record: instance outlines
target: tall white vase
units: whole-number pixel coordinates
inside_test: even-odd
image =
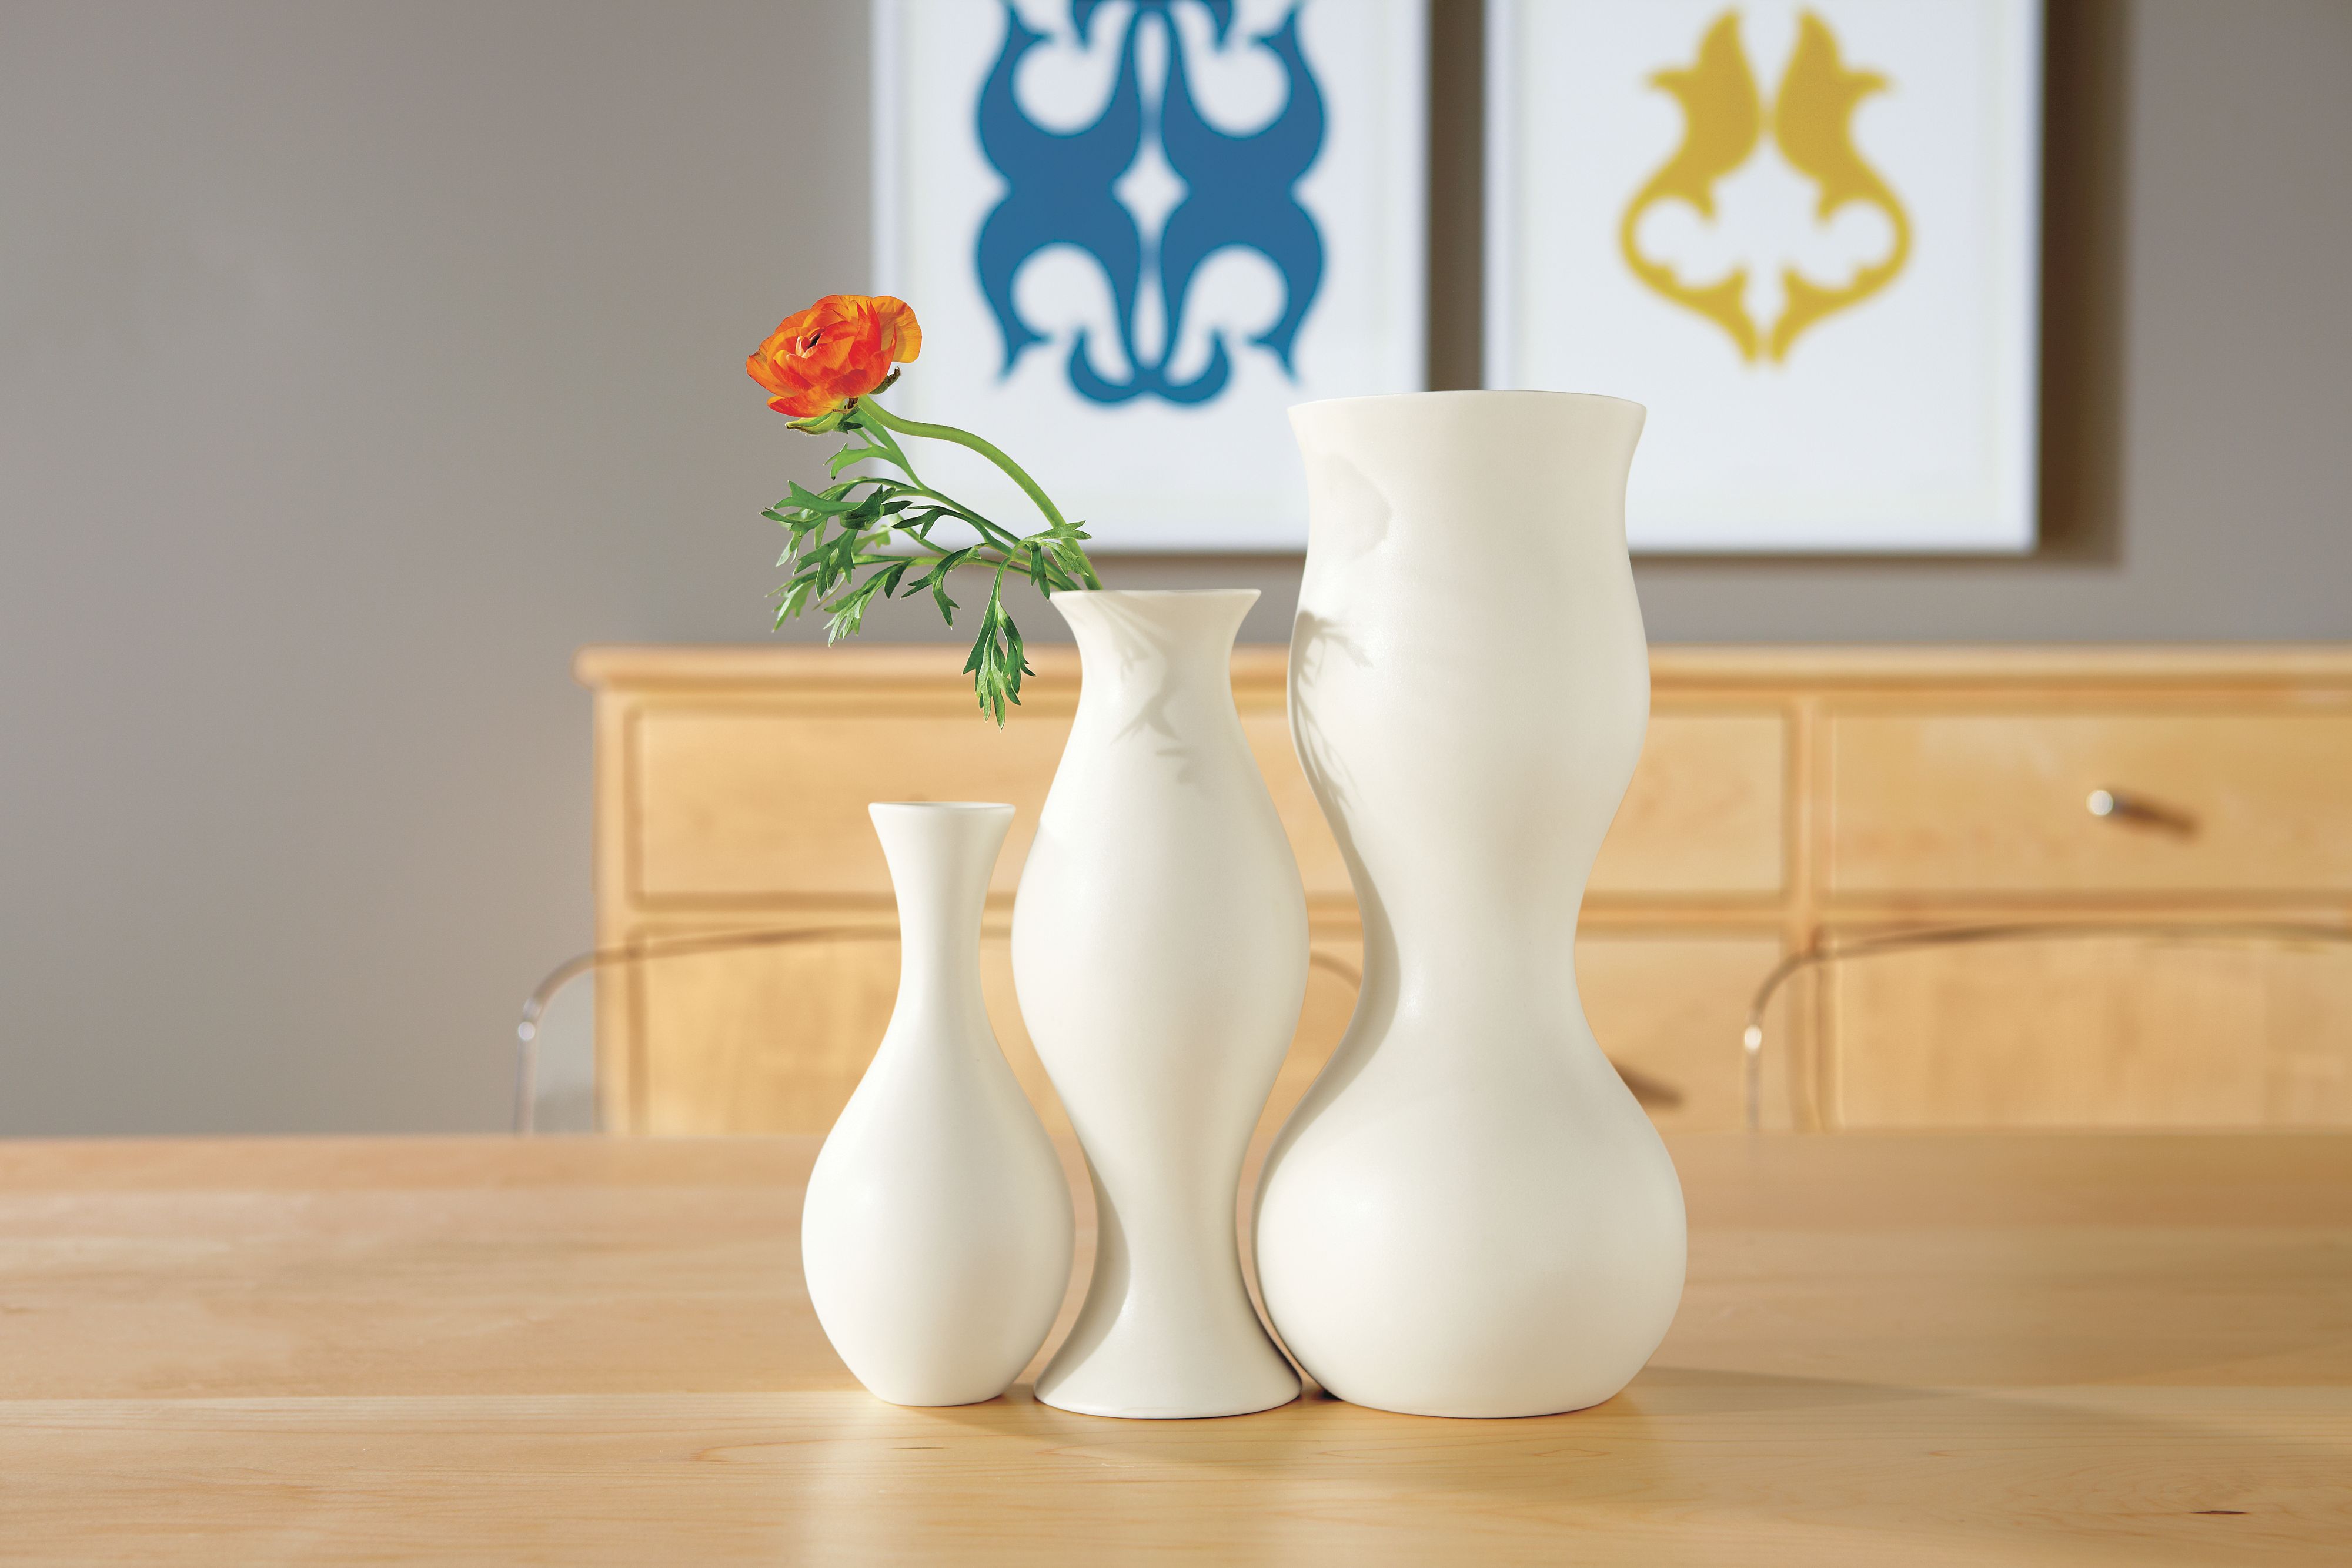
[[[1646,650],[1623,535],[1623,493],[1644,410],[1614,398],[1488,391],[1310,402],[1291,412],[1308,476],[1310,544],[1290,660],[1291,719],[1299,756],[1350,868],[1366,932],[1362,991],[1347,1035],[1273,1147],[1258,1193],[1257,1261],[1267,1312],[1299,1364],[1339,1397],[1402,1413],[1466,1416],[1542,1415],[1595,1405],[1619,1392],[1654,1351],[1674,1315],[1684,1281],[1686,1231],[1679,1182],[1660,1138],[1595,1041],[1579,1000],[1572,954],[1584,883],[1641,750],[1649,705]]]
[[[1008,804],[877,803],[868,808],[889,865],[898,909],[902,956],[899,992],[883,1043],[824,1143],[809,1179],[802,1222],[803,1260],[811,1300],[823,1329],[853,1374],[877,1397],[904,1406],[950,1406],[986,1400],[1003,1393],[1045,1343],[1069,1284],[1074,1224],[1070,1192],[1055,1151],[1001,1051],[983,1008],[977,946],[987,884],[1013,812]]]
[[[1277,814],[1244,738],[1231,694],[1231,645],[1255,591],[1057,593],[1051,601],[1075,631],[1084,667],[1080,705],[1018,888],[1013,927],[1013,967],[1024,1020],[1087,1156],[1099,1218],[1098,1256],[1081,1315],[1035,1385],[1040,1401],[1080,1413],[1134,1417],[1213,1416],[1262,1410],[1295,1398],[1299,1382],[1262,1327],[1243,1284],[1235,1220],[1240,1166],[1300,1015],[1308,961],[1302,882]]]

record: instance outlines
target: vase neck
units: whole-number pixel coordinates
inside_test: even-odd
[[[985,1040],[985,1015],[981,988],[977,942],[991,875],[1013,817],[1013,807],[998,803],[878,802],[868,807],[890,871],[900,927],[901,974],[891,1033],[899,1036],[901,1023],[919,1019],[968,1026],[976,1013]],[[914,1030],[921,1038],[956,1039],[969,1030]]]
[[[1222,687],[1229,685],[1232,650],[1243,619],[1260,595],[1256,590],[1184,591],[1099,591],[1055,593],[1050,601],[1073,629],[1089,686],[1097,681],[1150,688],[1206,681]]]

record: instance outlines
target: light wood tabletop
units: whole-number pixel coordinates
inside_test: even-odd
[[[2352,1134],[1673,1137],[1693,1219],[1689,1286],[1676,1323],[1648,1371],[1603,1407],[1541,1420],[1458,1422],[1384,1415],[1316,1396],[1260,1416],[1135,1424],[1068,1415],[1013,1396],[954,1410],[895,1409],[864,1396],[827,1349],[801,1290],[794,1228],[814,1140],[427,1140],[0,1144],[0,1555],[11,1563],[457,1562],[662,1564],[971,1563],[1872,1564],[2352,1563]]]

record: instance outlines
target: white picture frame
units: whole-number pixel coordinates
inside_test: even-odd
[[[1425,385],[1427,0],[875,0],[875,289],[908,300],[924,327],[923,350],[887,399],[904,416],[973,428],[1013,455],[1105,551],[1296,551],[1305,545],[1304,480],[1284,411],[1307,399],[1417,390]],[[950,450],[935,459],[941,484],[977,505],[1025,516],[1020,493],[987,465]]]
[[[1628,542],[1647,552],[2003,553],[2032,550],[2037,538],[2042,5],[2027,0],[1487,0],[1486,384],[1615,393],[1651,410],[1628,494]]]

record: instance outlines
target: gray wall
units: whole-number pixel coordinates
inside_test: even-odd
[[[784,308],[865,280],[864,14],[841,4],[0,4],[0,1133],[493,1128],[504,1120],[511,1009],[531,977],[587,937],[587,705],[566,671],[583,641],[760,640],[773,540],[752,514],[808,456],[733,368]],[[2352,243],[2352,6],[2336,0],[2055,0],[2053,24],[2048,549],[2003,563],[1646,561],[1639,576],[1658,640],[2319,638],[2352,636],[2352,311],[2338,280]],[[1475,383],[1475,11],[1441,0],[1433,263],[1442,286],[1432,360],[1441,384]],[[1284,635],[1296,560],[1119,561],[1114,582],[1263,585],[1253,636]],[[877,620],[879,635],[934,635],[914,611]]]

